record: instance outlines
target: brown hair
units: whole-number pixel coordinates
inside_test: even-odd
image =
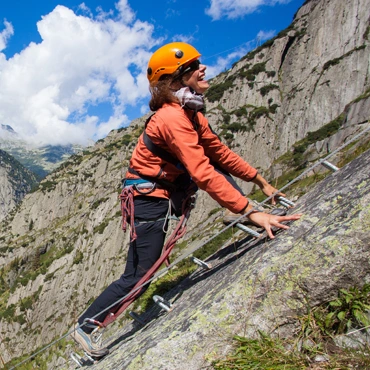
[[[156,111],[161,108],[164,104],[168,104],[175,103],[179,104],[178,98],[173,94],[173,90],[171,87],[171,85],[176,78],[177,70],[174,74],[170,75],[163,75],[158,82],[155,87],[150,87],[151,97],[149,104],[151,111]]]

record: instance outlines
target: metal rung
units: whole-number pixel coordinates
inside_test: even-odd
[[[290,207],[294,207],[295,205],[295,203],[291,201],[284,197],[280,196],[278,198],[279,203],[288,208]]]
[[[161,296],[155,295],[154,297],[153,295],[153,300],[158,306],[162,308],[168,312],[172,311],[172,305],[171,303],[167,301],[163,298]]]
[[[330,170],[334,172],[339,171],[339,168],[331,163],[327,161],[324,161],[320,163],[322,164],[322,165]]]
[[[130,311],[129,314],[133,319],[142,325],[145,325],[145,321],[140,318],[139,315],[132,311]]]
[[[253,236],[258,238],[261,237],[261,236],[262,235],[257,232],[251,229],[240,223],[237,223],[235,226],[241,230],[252,235]]]
[[[85,351],[84,350],[85,355],[88,359],[89,360],[93,363],[93,364],[98,362],[98,360],[97,360],[92,357]]]
[[[73,361],[80,367],[82,367],[83,366],[85,362],[83,358],[78,354],[74,352],[71,352],[70,356]]]
[[[288,208],[292,207],[287,203],[285,201],[279,200],[279,203],[283,206],[287,208]]]
[[[203,269],[210,270],[212,266],[211,265],[211,264],[205,262],[195,257],[192,257],[192,261],[196,264],[203,268]]]

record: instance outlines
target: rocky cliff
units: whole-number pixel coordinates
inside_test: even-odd
[[[291,25],[271,40],[247,55],[230,70],[218,76],[212,80],[213,85],[207,93],[208,98],[207,109],[209,120],[212,126],[218,127],[222,136],[243,156],[263,171],[269,169],[274,160],[291,149],[296,142],[304,138],[307,134],[340,117],[348,104],[369,89],[369,71],[370,65],[368,45],[370,36],[368,10],[370,1],[335,0],[309,0],[299,9]],[[365,115],[365,119],[356,123],[351,129],[356,131],[362,123],[367,121],[369,114]],[[321,149],[321,155],[333,149],[330,145]],[[243,185],[248,191],[248,185]]]
[[[324,155],[331,152],[369,126],[370,106],[369,59],[369,0],[312,0],[306,2],[298,12],[291,26],[269,42],[245,56],[228,71],[213,79],[207,98],[207,114],[212,126],[233,149],[255,166],[271,181],[280,186],[284,185]],[[0,352],[4,361],[26,354],[62,335],[86,306],[107,284],[120,275],[126,258],[127,236],[121,231],[118,195],[122,178],[135,143],[143,128],[144,116],[125,129],[113,131],[94,146],[71,158],[41,182],[38,190],[26,196],[16,213],[9,215],[0,225]],[[212,332],[206,332],[202,341],[192,328],[192,322],[212,322],[204,308],[193,312],[185,302],[177,324],[187,316],[182,329],[169,334],[167,329],[141,339],[154,345],[157,334],[161,343],[153,351],[169,346],[169,340],[162,340],[165,336],[188,345],[173,360],[175,365],[190,356],[198,366],[204,358],[204,346],[198,352],[199,340],[206,346]],[[223,210],[203,192],[199,197],[197,208],[193,211],[188,234],[183,243],[189,248],[215,234],[221,227],[220,218]],[[250,314],[259,308],[242,299],[236,305],[240,311],[228,307],[229,296],[239,296],[238,285],[229,285],[226,296],[223,275],[218,275],[218,287],[213,289],[214,304],[207,300],[210,310],[223,309],[217,316],[224,317],[225,330],[239,330],[235,325],[227,329],[226,322],[248,305]],[[321,215],[300,200],[300,207],[314,218],[306,217],[292,228],[302,239],[300,246],[295,246],[293,234],[287,234],[286,248],[310,254],[309,248],[302,245],[305,236],[299,232],[314,230],[310,222],[318,222]],[[368,135],[333,156],[334,163],[340,166],[349,161],[368,145]],[[273,271],[277,265],[267,266],[267,256],[271,260],[283,258],[274,254],[275,245],[264,254],[259,254],[263,245],[252,250],[252,271],[266,265],[266,271]],[[135,358],[131,350],[121,361],[122,351],[115,351],[113,364],[123,363],[136,369],[149,363],[147,351],[143,345],[142,358]],[[298,187],[286,190],[292,199],[308,191],[310,184],[323,178],[322,171],[312,171]],[[221,272],[234,263],[232,258],[216,268]],[[60,350],[54,350],[52,364],[56,366]],[[235,270],[242,272],[242,265],[236,261]],[[264,309],[261,305],[260,322],[264,322]],[[242,184],[246,191],[255,190],[248,184]],[[334,262],[345,263],[345,250],[342,257]],[[206,276],[201,276],[202,284],[207,284]],[[273,284],[275,274],[268,274]],[[240,275],[249,281],[253,276]],[[126,322],[124,316],[117,326]],[[265,318],[268,329],[270,318]],[[284,269],[289,270],[288,259]],[[210,340],[209,348],[215,348]],[[243,289],[248,292],[248,284]]]
[[[10,155],[4,151],[0,150],[0,220],[2,220],[23,198],[37,182],[35,175],[24,167]]]
[[[106,343],[112,353],[90,369],[107,369],[146,370],[161,369],[168,370],[209,369],[212,361],[227,355],[234,335],[258,338],[260,331],[282,337],[291,336],[300,329],[299,314],[308,313],[309,308],[336,298],[339,289],[361,286],[370,279],[370,184],[368,176],[370,172],[370,150],[366,153],[324,180],[297,202],[295,212],[303,213],[303,217],[290,225],[290,229],[281,233],[276,240],[254,239],[247,235],[237,243],[228,243],[206,261],[213,267],[209,270],[199,269],[175,288],[166,294],[165,298],[173,304],[172,311],[168,313],[155,306],[140,317],[144,325],[134,322],[117,331]]]

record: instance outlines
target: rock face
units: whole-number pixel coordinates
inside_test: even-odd
[[[370,105],[369,52],[369,0],[312,0],[306,2],[298,12],[292,25],[274,39],[244,57],[228,71],[213,79],[207,95],[207,116],[216,132],[240,155],[258,168],[271,181],[287,171],[305,168],[352,138],[357,133],[369,127]],[[146,121],[144,117],[135,121],[126,129],[112,131],[104,140],[71,158],[41,182],[37,191],[27,195],[17,211],[0,223],[0,352],[5,362],[45,345],[65,333],[91,300],[109,283],[120,276],[125,263],[128,238],[121,230],[118,192],[132,151]],[[335,229],[334,221],[351,231],[346,220],[357,230],[357,217],[361,216],[365,226],[368,209],[367,183],[356,188],[360,173],[348,177],[348,172],[341,171],[330,178],[346,181],[354,192],[337,200],[339,208],[312,208],[301,199],[298,206],[306,215],[277,241],[263,245],[259,242],[231,253],[226,249],[213,259],[217,267],[207,273],[199,272],[190,279],[181,300],[171,317],[173,328],[161,320],[162,329],[154,322],[140,332],[132,331],[138,338],[137,342],[123,342],[126,355],[119,349],[109,358],[112,368],[120,368],[123,363],[132,369],[145,368],[156,352],[168,360],[172,356],[173,370],[180,362],[195,370],[207,354],[225,344],[217,334],[221,327],[230,336],[243,330],[237,325],[244,325],[246,310],[261,328],[271,329],[271,316],[264,316],[268,310],[265,297],[270,290],[280,298],[291,292],[289,282],[285,293],[280,275],[303,277],[307,284],[319,284],[305,278],[316,276],[315,258],[322,255],[323,262],[334,261],[328,268],[338,285],[345,280],[334,274],[349,263],[357,267],[361,254],[351,255],[351,248],[343,250],[343,243],[329,251],[325,243],[336,245],[330,235],[338,236],[344,229]],[[189,248],[215,234],[222,226],[220,220],[222,209],[203,192],[190,220],[187,239]],[[365,135],[346,152],[334,157],[332,161],[336,164],[370,142]],[[326,181],[312,204],[335,191]],[[195,307],[190,291],[196,296],[201,290],[204,297],[201,310]],[[210,283],[207,277],[217,276],[217,286],[212,286],[212,294],[202,288]],[[322,292],[329,296],[334,283],[320,287]],[[302,261],[302,268],[294,267],[300,254],[308,257]],[[315,244],[308,244],[317,226],[321,231],[312,240]],[[358,270],[358,276],[365,276],[365,263]],[[285,308],[281,306],[279,319],[286,316]],[[326,234],[320,218],[328,221]],[[348,198],[355,202],[352,209],[346,204]],[[358,208],[357,201],[364,204],[365,213]],[[250,184],[241,184],[245,191],[251,190]],[[351,234],[351,243],[357,243],[356,234]],[[260,280],[264,282],[263,286],[254,285]],[[171,351],[178,343],[179,351]],[[168,348],[168,358],[162,348]],[[326,217],[318,211],[329,212]],[[254,327],[247,325],[245,332]],[[276,260],[281,263],[268,265]],[[231,307],[228,302],[236,299]],[[190,289],[196,283],[196,291]],[[131,347],[136,348],[139,358]],[[284,239],[284,245],[277,244]]]
[[[368,49],[369,39],[369,0],[354,1],[350,0],[309,0],[299,9],[292,24],[275,38],[247,55],[230,70],[213,79],[211,88],[208,92],[207,112],[211,126],[224,128],[220,135],[231,141],[235,149],[263,172],[270,168],[272,162],[281,155],[291,149],[292,145],[306,136],[308,132],[312,132],[335,119],[345,110],[346,105],[369,89],[370,54]],[[250,190],[249,186],[243,183],[244,190]],[[367,110],[366,122],[370,116]],[[327,147],[328,152],[334,148]],[[351,129],[356,130],[356,125]]]
[[[35,175],[24,167],[10,155],[0,149],[0,220],[2,220],[9,212],[12,209],[16,206],[31,189],[32,185],[36,184],[37,181]]]
[[[294,318],[299,314],[307,313],[307,303],[312,306],[335,299],[338,289],[361,285],[370,278],[370,183],[368,175],[370,171],[370,150],[366,153],[324,180],[297,202],[295,212],[303,213],[302,218],[290,225],[290,229],[279,234],[275,240],[255,240],[248,236],[236,244],[229,244],[207,260],[212,266],[211,270],[198,270],[165,296],[174,306],[170,313],[153,308],[140,318],[148,320],[144,328],[137,324],[127,325],[106,343],[112,353],[91,369],[119,369],[136,370],[169,369],[183,370],[208,368],[212,359],[223,357],[230,348],[231,338],[235,335],[258,337],[258,331],[286,336],[292,335],[298,324]]]

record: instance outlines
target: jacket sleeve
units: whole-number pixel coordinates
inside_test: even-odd
[[[246,181],[250,181],[254,179],[257,174],[257,170],[248,163],[224,144],[220,140],[218,136],[211,129],[206,118],[200,113],[198,113],[198,117],[200,124],[199,133],[201,145],[205,148],[205,154],[224,169],[234,176]]]
[[[185,114],[180,114],[176,116],[176,122],[172,121],[167,123],[163,121],[163,130],[162,134],[165,141],[171,151],[176,155],[179,160],[186,168],[192,178],[200,189],[205,191],[215,200],[221,205],[236,213],[241,212],[248,204],[248,200],[227,181],[222,175],[215,171],[214,167],[210,163],[209,159],[205,153],[205,149],[202,144],[206,141],[200,141],[198,134],[194,129],[192,124]]]

